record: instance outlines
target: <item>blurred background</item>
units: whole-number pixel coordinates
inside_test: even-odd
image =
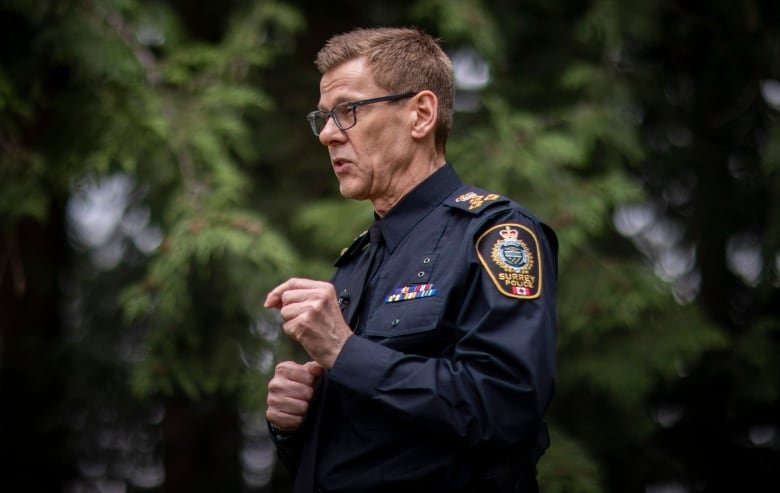
[[[279,335],[278,318],[261,307],[267,289],[291,275],[329,278],[334,258],[372,219],[369,205],[341,200],[325,151],[308,128],[304,115],[316,106],[319,95],[314,55],[328,37],[358,26],[415,25],[438,37],[456,65],[457,113],[447,155],[464,180],[516,199],[553,226],[560,236],[559,373],[555,400],[549,414],[553,443],[539,465],[541,486],[546,493],[614,493],[775,492],[780,489],[780,49],[780,3],[775,0],[525,0],[307,1],[293,0],[0,0],[0,491],[88,493],[171,492],[289,492],[289,476],[277,464],[264,422],[265,385],[277,360],[306,357]]]

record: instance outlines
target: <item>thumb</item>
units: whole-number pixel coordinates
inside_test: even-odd
[[[264,302],[264,308],[282,308],[281,298],[275,291],[271,291],[273,292],[268,293]]]
[[[314,361],[309,361],[304,364],[304,366],[309,372],[309,373],[315,377],[319,377],[324,373],[325,369],[318,363]]]

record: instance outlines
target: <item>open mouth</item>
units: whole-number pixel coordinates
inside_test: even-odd
[[[332,163],[334,169],[337,173],[345,169],[350,163],[351,162],[345,159],[334,159],[333,158]]]

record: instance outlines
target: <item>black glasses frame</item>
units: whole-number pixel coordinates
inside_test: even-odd
[[[407,92],[403,93],[390,95],[354,101],[349,101],[337,104],[329,111],[316,110],[309,113],[306,117],[315,136],[319,135],[326,125],[329,118],[333,119],[337,127],[341,130],[347,130],[355,126],[357,122],[356,107],[382,102],[393,101],[412,97],[418,94],[418,92]],[[343,114],[351,114],[352,119],[352,123],[347,126],[343,125],[338,116],[339,113]],[[344,112],[347,108],[349,113]]]

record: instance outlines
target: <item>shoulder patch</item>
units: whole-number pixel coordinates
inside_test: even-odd
[[[446,201],[446,205],[473,213],[478,214],[485,208],[494,203],[506,202],[509,200],[498,194],[486,192],[486,191],[471,187],[466,188],[462,188],[454,194]]]
[[[515,223],[503,223],[492,227],[483,233],[476,241],[476,252],[482,265],[500,293],[509,297],[521,299],[534,299],[540,297],[542,286],[542,266],[540,246],[535,233],[526,226]]]

